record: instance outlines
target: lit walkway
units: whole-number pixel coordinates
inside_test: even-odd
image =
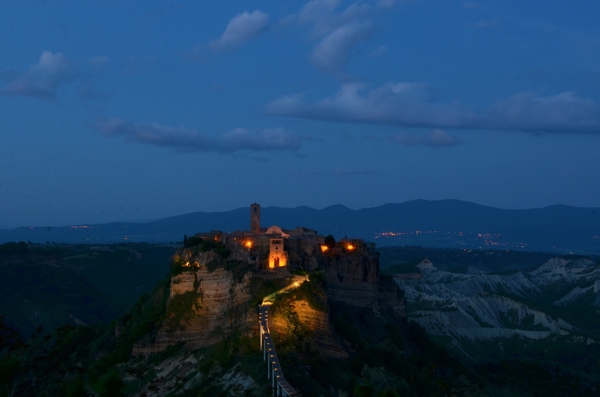
[[[276,396],[299,396],[295,389],[289,384],[283,375],[274,345],[272,341],[268,325],[269,309],[275,298],[279,294],[298,287],[303,282],[309,279],[306,277],[297,277],[297,281],[278,291],[264,298],[262,303],[259,308],[259,323],[260,347],[264,354],[264,359],[267,363],[267,371],[268,379],[271,379],[273,389]]]

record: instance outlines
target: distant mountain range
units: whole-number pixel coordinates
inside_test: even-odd
[[[337,238],[346,237],[357,237],[376,242],[380,245],[418,245],[435,247],[509,249],[600,254],[600,208],[584,208],[556,205],[537,209],[515,210],[495,208],[457,200],[445,200],[437,201],[415,200],[397,204],[387,204],[377,207],[353,210],[341,205],[335,205],[319,210],[303,206],[294,208],[266,207],[261,208],[261,225],[266,226],[276,224],[284,228],[303,226],[318,230],[322,234],[332,234]],[[104,224],[72,225],[57,227],[24,227],[8,230],[0,230],[0,242],[17,241],[103,244],[123,242],[161,242],[182,241],[184,234],[191,235],[201,231],[217,230],[228,231],[249,229],[249,208],[240,208],[227,212],[197,212],[144,223],[130,222],[117,222]]]

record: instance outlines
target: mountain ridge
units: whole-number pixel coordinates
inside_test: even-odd
[[[263,226],[278,225],[285,228],[304,226],[317,230],[323,234],[332,234],[339,238],[341,229],[348,235],[374,241],[381,245],[416,245],[446,247],[517,249],[557,252],[600,253],[600,208],[557,205],[528,209],[503,209],[452,199],[433,201],[420,199],[399,203],[389,203],[374,207],[354,210],[339,204],[320,209],[303,206],[289,208],[273,206],[261,208],[261,222]],[[113,243],[131,241],[160,242],[181,241],[184,234],[191,235],[201,231],[218,230],[228,231],[249,229],[248,208],[241,208],[220,212],[195,212],[173,216],[149,222],[115,222],[100,224],[33,227],[22,227],[14,229],[0,229],[0,241],[25,241],[40,242],[53,241],[69,243]]]

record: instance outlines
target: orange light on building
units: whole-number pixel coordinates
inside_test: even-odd
[[[347,250],[354,250],[355,248],[352,244],[348,244],[346,247]]]
[[[281,257],[277,256],[271,255],[269,259],[269,268],[272,269],[280,267],[285,267],[287,264],[287,257],[282,255]]]
[[[247,248],[251,248],[252,246],[252,241],[249,240],[244,243],[244,244]]]
[[[325,245],[321,245],[321,251],[324,252],[328,251],[329,249],[329,247]]]

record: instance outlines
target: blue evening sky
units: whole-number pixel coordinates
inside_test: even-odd
[[[558,204],[600,207],[600,1],[523,1],[379,0],[367,1],[317,0],[310,1],[262,0],[208,2],[167,0],[2,0],[0,24],[0,228],[149,219],[197,211],[223,211],[258,202],[265,206],[293,207],[305,204],[319,209],[336,203],[358,208],[416,199],[459,199],[504,208],[527,208]]]

